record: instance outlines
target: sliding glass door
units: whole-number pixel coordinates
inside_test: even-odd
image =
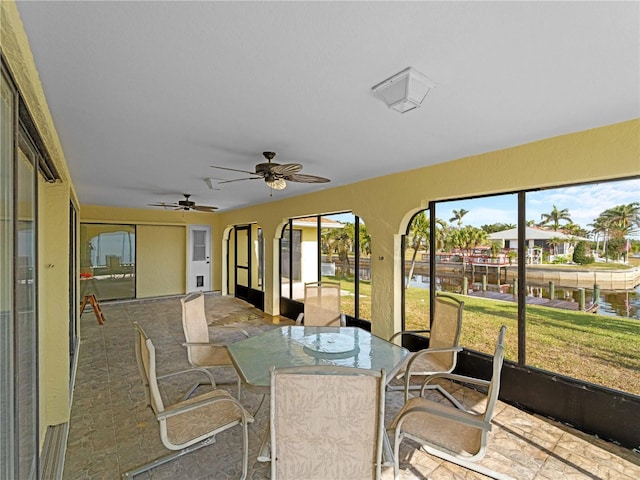
[[[38,366],[37,359],[38,345],[37,274],[37,171],[39,160],[38,152],[18,120],[18,94],[3,66],[0,75],[0,193],[0,379],[0,478],[34,479],[38,477]]]

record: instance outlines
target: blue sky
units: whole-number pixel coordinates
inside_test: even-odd
[[[539,222],[543,213],[551,213],[554,204],[559,210],[567,208],[573,222],[587,229],[596,217],[605,210],[618,205],[636,202],[640,202],[640,179],[615,182],[609,182],[579,186],[567,187],[527,193],[526,214],[527,220],[533,220]],[[462,219],[463,225],[471,225],[479,227],[486,224],[499,223],[517,223],[517,195],[513,194],[459,201],[443,202],[438,204],[437,217],[448,221],[453,215],[453,210],[459,210],[463,208],[469,211]],[[636,232],[635,237],[640,239],[640,232]]]
[[[552,189],[527,193],[526,218],[539,223],[542,213],[551,213],[554,204],[560,210],[567,208],[573,222],[589,230],[589,224],[604,211],[615,206],[635,202],[640,202],[640,179],[614,182],[608,182],[579,186]],[[465,209],[469,212],[463,218],[462,224],[480,227],[487,224],[500,223],[517,224],[517,194],[509,194],[466,200],[441,202],[437,206],[437,217],[447,221],[453,217],[453,210]],[[346,222],[353,221],[352,215],[332,217],[337,220]],[[636,232],[632,237],[640,239],[640,232]]]

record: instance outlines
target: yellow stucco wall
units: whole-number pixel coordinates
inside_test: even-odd
[[[186,260],[187,228],[182,226],[163,226],[141,225],[136,228],[136,263],[138,267],[136,271],[136,297],[141,298],[184,293],[186,289]]]
[[[65,184],[50,184],[40,181],[39,185],[38,262],[39,287],[38,292],[39,314],[39,384],[41,400],[40,406],[41,418],[45,418],[48,424],[58,424],[67,421],[70,404],[69,393],[70,370],[69,365],[69,235],[69,190]],[[45,423],[41,428],[41,439],[44,435]]]

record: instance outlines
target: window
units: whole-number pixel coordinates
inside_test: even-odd
[[[371,310],[370,283],[370,238],[367,233],[365,224],[356,216],[350,213],[335,214],[291,219],[284,228],[280,243],[281,279],[281,297],[304,302],[304,283],[313,282],[322,280],[339,281],[341,285],[341,310],[348,316],[355,319],[369,319]]]
[[[431,210],[422,211],[415,215],[409,225],[404,239],[405,277],[404,308],[406,329],[428,329],[430,325],[430,310],[431,268],[435,269],[434,283],[436,291],[456,295],[466,304],[460,343],[468,348],[490,354],[494,348],[496,333],[503,323],[507,324],[507,340],[511,340],[505,356],[513,360],[517,359],[517,304],[513,303],[517,286],[517,253],[502,238],[517,238],[517,217],[518,205],[516,195],[501,195],[482,198],[433,203],[432,208],[436,218],[431,219]],[[499,316],[482,309],[485,299],[502,300],[494,305],[494,309],[505,308]]]
[[[461,342],[466,348],[490,354],[499,326],[507,324],[506,358],[530,366],[638,395],[637,371],[640,366],[640,267],[640,178],[432,203],[429,209],[415,215],[404,238],[405,282],[404,321],[407,329],[428,327],[429,289],[452,293],[465,302]],[[420,228],[427,218],[430,227],[425,231],[435,252],[418,240]],[[431,266],[420,265],[420,257],[429,259]],[[429,275],[430,268],[435,268],[435,275]]]
[[[281,296],[287,298],[294,298],[294,284],[300,281],[301,277],[301,244],[302,234],[301,230],[293,230],[291,223],[286,228],[280,242],[280,276],[281,280],[280,284],[281,292]],[[300,298],[300,289],[297,289],[295,297]],[[303,290],[301,295],[304,296]]]
[[[526,194],[527,244],[529,255],[526,264],[526,364],[640,396],[640,384],[637,380],[640,366],[640,258],[635,256],[640,250],[640,180],[634,179],[542,190]]]

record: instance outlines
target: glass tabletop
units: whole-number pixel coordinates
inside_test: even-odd
[[[365,330],[355,327],[319,327],[287,326],[273,329],[267,332],[232,344],[228,346],[229,353],[241,379],[248,386],[268,390],[270,383],[270,371],[271,367],[281,368],[308,365],[334,365],[361,368],[379,371],[384,368],[388,379],[393,377],[409,354],[408,350],[380,338]]]

